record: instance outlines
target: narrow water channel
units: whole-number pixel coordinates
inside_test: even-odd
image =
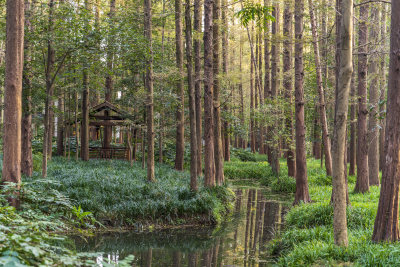
[[[267,253],[265,246],[282,227],[282,219],[285,212],[285,206],[282,202],[267,198],[263,189],[236,189],[236,195],[235,212],[233,220],[223,225],[218,229],[208,228],[195,228],[176,230],[166,230],[140,233],[136,232],[124,233],[111,233],[96,235],[85,240],[81,239],[74,240],[79,252],[101,252],[96,260],[100,267],[105,263],[117,264],[122,259],[128,255],[134,255],[134,261],[132,266],[143,267],[215,267],[220,266],[239,267],[261,267],[271,265],[271,260]]]

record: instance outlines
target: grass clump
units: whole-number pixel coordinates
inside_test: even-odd
[[[294,193],[296,189],[296,182],[294,178],[286,175],[281,175],[278,179],[274,180],[271,184],[271,188],[273,192],[278,193]]]
[[[156,182],[152,183],[146,180],[146,170],[141,168],[139,163],[132,167],[125,161],[90,160],[89,162],[75,161],[68,161],[62,158],[56,158],[49,164],[48,177],[59,183],[52,187],[74,200],[75,205],[81,207],[86,211],[91,211],[96,219],[105,225],[120,226],[130,226],[147,222],[158,224],[166,223],[170,224],[192,222],[218,223],[230,210],[230,204],[235,195],[225,187],[220,187],[209,189],[200,186],[198,193],[191,192],[189,187],[190,177],[187,172],[179,172],[172,169],[167,165],[157,165],[155,170]],[[203,181],[198,181],[201,186]]]
[[[231,162],[225,162],[224,167],[224,174],[226,178],[233,179],[244,179],[263,180],[267,180],[271,177],[272,173],[270,168],[267,162],[246,162],[235,161]]]

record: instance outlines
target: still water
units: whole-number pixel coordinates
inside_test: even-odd
[[[223,225],[217,230],[209,227],[166,230],[150,232],[109,233],[97,235],[86,240],[76,239],[75,243],[79,252],[102,252],[102,254],[96,260],[100,267],[104,263],[116,264],[127,255],[134,255],[133,266],[144,267],[220,267],[262,267],[271,265],[271,259],[267,253],[265,245],[282,229],[282,219],[286,209],[283,203],[265,196],[265,191],[261,189],[236,189],[235,211],[233,220]]]

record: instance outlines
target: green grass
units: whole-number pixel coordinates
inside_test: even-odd
[[[386,243],[376,244],[371,241],[372,232],[379,199],[379,187],[370,187],[370,192],[363,194],[354,194],[355,176],[349,176],[349,196],[351,204],[347,209],[347,215],[349,246],[345,248],[335,246],[333,238],[333,208],[330,203],[332,189],[330,177],[326,177],[325,171],[320,168],[320,161],[309,159],[307,163],[310,195],[313,203],[300,205],[292,208],[285,217],[285,231],[268,245],[272,255],[276,257],[278,266],[324,266],[341,265],[370,266],[396,266],[400,261],[400,244],[390,244]]]
[[[202,180],[198,180],[199,190],[196,194],[189,189],[190,179],[189,173],[176,171],[167,165],[157,165],[155,171],[156,183],[146,181],[146,170],[141,168],[140,163],[135,163],[132,168],[127,161],[115,161],[93,160],[86,162],[73,160],[69,161],[63,158],[54,158],[48,168],[48,179],[58,181],[57,185],[51,185],[52,188],[57,190],[72,200],[75,206],[81,206],[83,210],[92,212],[96,219],[106,225],[121,226],[131,226],[139,223],[150,222],[154,224],[174,224],[178,222],[191,222],[195,221],[207,223],[219,223],[222,219],[231,209],[232,191],[225,187],[217,187],[212,189],[204,188]],[[37,177],[33,179],[41,179]]]

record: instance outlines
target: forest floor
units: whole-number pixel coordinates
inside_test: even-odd
[[[140,231],[176,227],[215,225],[223,222],[233,209],[234,192],[225,186],[219,186],[211,189],[202,187],[203,181],[199,179],[199,191],[193,194],[190,189],[190,176],[188,172],[179,172],[166,165],[157,165],[155,171],[157,183],[149,183],[146,179],[146,170],[141,168],[140,163],[135,163],[132,168],[128,162],[96,160],[85,162],[56,157],[48,164],[48,178],[42,179],[37,168],[32,178],[24,178],[19,192],[21,206],[18,210],[8,205],[7,198],[13,191],[13,185],[3,187],[0,192],[0,256],[0,265],[15,264],[11,266],[42,265],[48,266],[62,263],[66,265],[92,265],[93,255],[77,254],[71,241],[64,235],[68,233],[78,233],[84,236],[97,231],[136,230]],[[124,262],[120,262],[120,266],[124,266]]]
[[[351,204],[347,209],[347,213],[349,244],[348,248],[341,248],[334,245],[333,234],[333,208],[330,204],[332,185],[331,178],[326,176],[325,170],[321,168],[320,160],[308,159],[307,166],[310,196],[312,200],[312,204],[304,204],[291,208],[285,217],[285,223],[284,231],[277,235],[273,241],[266,245],[279,266],[398,266],[400,261],[400,244],[374,243],[371,240],[379,199],[380,187],[372,186],[369,192],[364,194],[354,193],[356,176],[348,176],[349,196]],[[273,192],[277,194],[282,193],[289,193],[293,200],[295,189],[295,180],[287,176],[286,160],[281,159],[281,174],[279,178],[273,175],[270,167],[265,161],[237,162],[230,162],[225,165],[225,173],[232,183],[245,184],[253,181],[267,186]]]

